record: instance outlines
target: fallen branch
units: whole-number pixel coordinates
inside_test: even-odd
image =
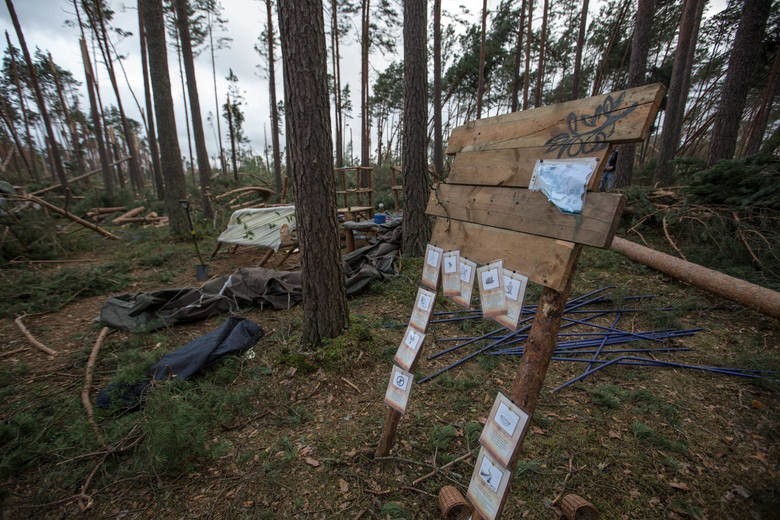
[[[431,477],[461,461],[465,460],[471,457],[473,453],[469,452],[451,461],[440,467],[435,469],[412,482],[412,486],[416,486],[425,480]]]
[[[70,219],[111,239],[119,240],[119,237],[98,226],[83,219],[38,197],[31,195],[19,196],[18,199],[36,203],[46,208]]]
[[[23,323],[21,319],[25,316],[18,316],[14,321],[14,322],[31,345],[42,351],[48,355],[54,356],[58,353],[54,350],[46,346],[35,338],[29,331]]]
[[[1,353],[0,354],[0,358],[5,358],[24,351],[28,349],[26,347],[22,347],[13,350]]]
[[[72,183],[76,181],[81,180],[102,171],[102,168],[98,168],[90,171],[81,175],[74,177],[68,180],[68,183]],[[59,183],[31,193],[31,195],[40,195],[57,189],[63,186]],[[128,156],[113,162],[108,165],[113,166],[129,160],[132,157]]]
[[[90,398],[90,392],[92,385],[94,370],[98,354],[106,337],[110,331],[110,327],[103,327],[100,332],[93,348],[87,362],[85,373],[85,381],[82,389],[81,396],[82,403],[85,409],[87,419],[94,431],[97,439],[101,446],[105,444],[102,434],[94,418],[94,413]]]

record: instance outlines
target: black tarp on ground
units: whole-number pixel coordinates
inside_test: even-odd
[[[104,325],[114,328],[136,332],[150,331],[167,326],[202,320],[214,315],[252,307],[279,309],[288,309],[302,301],[301,271],[278,271],[262,268],[241,268],[230,275],[214,278],[199,288],[177,288],[137,294],[127,294],[109,298],[101,309],[100,320]],[[388,230],[374,239],[372,243],[343,256],[342,262],[345,273],[347,295],[352,296],[365,290],[373,280],[380,280],[397,273],[396,261],[400,252],[401,238],[401,225],[382,226]]]
[[[133,383],[114,384],[100,391],[96,403],[98,407],[107,408],[117,403],[125,408],[136,408],[144,395],[152,384],[175,378],[185,380],[211,365],[223,357],[231,354],[237,355],[252,347],[265,334],[261,327],[248,319],[230,316],[220,327],[190,342],[173,352],[166,354],[150,368],[150,379]]]

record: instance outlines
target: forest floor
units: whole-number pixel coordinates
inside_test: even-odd
[[[94,320],[109,295],[195,285],[191,245],[167,243],[162,234],[142,234],[130,241],[104,243],[72,264],[18,266],[2,269],[2,285],[31,270],[42,280],[64,269],[130,260],[129,279],[122,289],[89,296],[79,295],[56,311],[32,313],[22,318],[33,336],[59,353],[51,358],[29,347],[10,315],[0,321],[0,510],[5,518],[439,518],[438,491],[450,483],[465,493],[474,465],[480,431],[498,390],[509,394],[520,358],[483,355],[414,389],[390,456],[378,461],[373,456],[387,411],[383,401],[393,357],[408,321],[420,275],[420,260],[405,260],[401,274],[350,300],[351,330],[316,352],[300,352],[297,341],[302,317],[300,306],[286,311],[248,309],[240,314],[258,323],[266,332],[248,355],[226,359],[190,381],[158,386],[141,410],[123,415],[96,410],[97,423],[111,450],[100,444],[87,421],[80,400],[87,360],[101,328]],[[779,510],[780,403],[777,380],[748,379],[691,370],[613,366],[555,394],[550,389],[582,372],[581,364],[553,362],[513,478],[503,518],[557,518],[550,504],[564,494],[575,493],[592,502],[606,519],[695,518],[776,518]],[[701,327],[703,331],[671,342],[692,349],[664,357],[681,363],[780,370],[780,327],[777,321],[687,286],[609,251],[585,249],[572,290],[573,297],[608,285],[617,287],[617,296],[655,294],[648,311],[626,315],[620,325],[631,330]],[[226,317],[220,316],[147,334],[115,332],[108,336],[98,357],[91,397],[110,382],[130,380],[143,374],[154,360],[217,327]],[[427,355],[452,344],[445,339],[493,330],[494,324],[471,320],[431,326],[424,348]],[[227,274],[239,267],[256,265],[262,254],[244,247],[234,254],[223,253],[210,263],[211,275]],[[418,378],[460,358],[455,354],[417,363]],[[473,456],[421,480],[428,473],[469,452]],[[440,298],[436,310],[453,310],[456,306]],[[531,289],[526,303],[534,303],[539,291]],[[295,255],[282,267],[295,268]]]

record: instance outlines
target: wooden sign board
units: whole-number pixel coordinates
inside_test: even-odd
[[[505,269],[503,275],[507,309],[506,313],[499,315],[494,318],[498,323],[511,330],[516,330],[521,313],[528,281],[528,277]]]
[[[479,453],[467,492],[467,497],[474,508],[483,519],[494,520],[500,516],[505,500],[511,475],[510,471],[499,464],[483,447]]]
[[[384,400],[386,404],[401,414],[405,413],[412,387],[414,376],[406,370],[394,365],[391,374]]]
[[[506,396],[499,392],[494,403],[487,421],[479,439],[480,444],[491,454],[494,459],[508,469],[529,424],[529,415],[515,404]]]
[[[460,294],[461,286],[459,268],[460,257],[459,250],[449,251],[444,253],[442,263],[442,291],[445,297],[453,297]]]
[[[460,255],[480,264],[486,264],[497,258],[502,258],[505,268],[522,273],[528,277],[530,281],[558,290],[563,290],[568,272],[573,267],[576,256],[574,243],[527,234],[466,222],[439,218],[435,221],[431,240],[444,249],[460,249]]]
[[[409,371],[414,364],[421,350],[425,338],[425,334],[417,330],[409,324],[394,358],[395,363],[405,370]]]
[[[480,292],[480,299],[483,317],[492,318],[506,313],[506,297],[504,289],[503,264],[501,260],[498,260],[477,268],[477,276]]]
[[[448,141],[447,154],[454,154],[458,152],[521,148],[545,147],[548,151],[555,152],[558,158],[581,156],[605,149],[607,145],[639,141],[647,137],[651,123],[663,97],[664,89],[655,84],[579,100],[472,121],[453,130]]]
[[[624,204],[624,196],[616,193],[588,193],[581,214],[564,214],[549,201],[544,194],[519,188],[475,186],[442,183],[432,190],[426,210],[427,214],[439,217],[463,221],[598,247],[609,247],[615,232]]]
[[[471,309],[471,300],[477,267],[476,263],[460,255],[459,260],[458,269],[460,284],[460,290],[458,294],[453,296],[453,300],[458,304],[468,309]]]
[[[436,296],[436,292],[432,292],[422,288],[418,288],[417,296],[415,300],[415,304],[409,324],[419,331],[424,333],[426,331],[435,300]]]
[[[437,291],[443,253],[442,249],[431,244],[428,243],[425,254],[425,260],[422,273],[422,284],[435,291]]]

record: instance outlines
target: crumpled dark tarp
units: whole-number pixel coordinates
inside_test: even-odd
[[[223,357],[232,354],[240,354],[254,345],[265,334],[260,326],[250,320],[237,317],[229,317],[220,327],[188,343],[175,351],[165,355],[150,368],[150,379],[133,383],[125,383],[113,384],[100,391],[96,401],[97,406],[107,408],[114,404],[119,404],[126,408],[136,408],[140,403],[142,397],[153,383],[173,379],[186,380]]]
[[[262,268],[241,268],[230,275],[209,280],[199,288],[185,288],[167,289],[146,293],[121,295],[109,298],[101,309],[100,320],[105,326],[135,332],[142,332],[183,323],[203,320],[213,315],[237,311],[242,308],[255,307],[277,309],[288,309],[302,301],[301,271],[279,271]],[[401,244],[401,225],[381,226],[386,232],[377,236],[373,242],[344,256],[342,260],[346,278],[346,291],[350,297],[366,289],[372,280],[381,280],[398,272],[395,267]]]

